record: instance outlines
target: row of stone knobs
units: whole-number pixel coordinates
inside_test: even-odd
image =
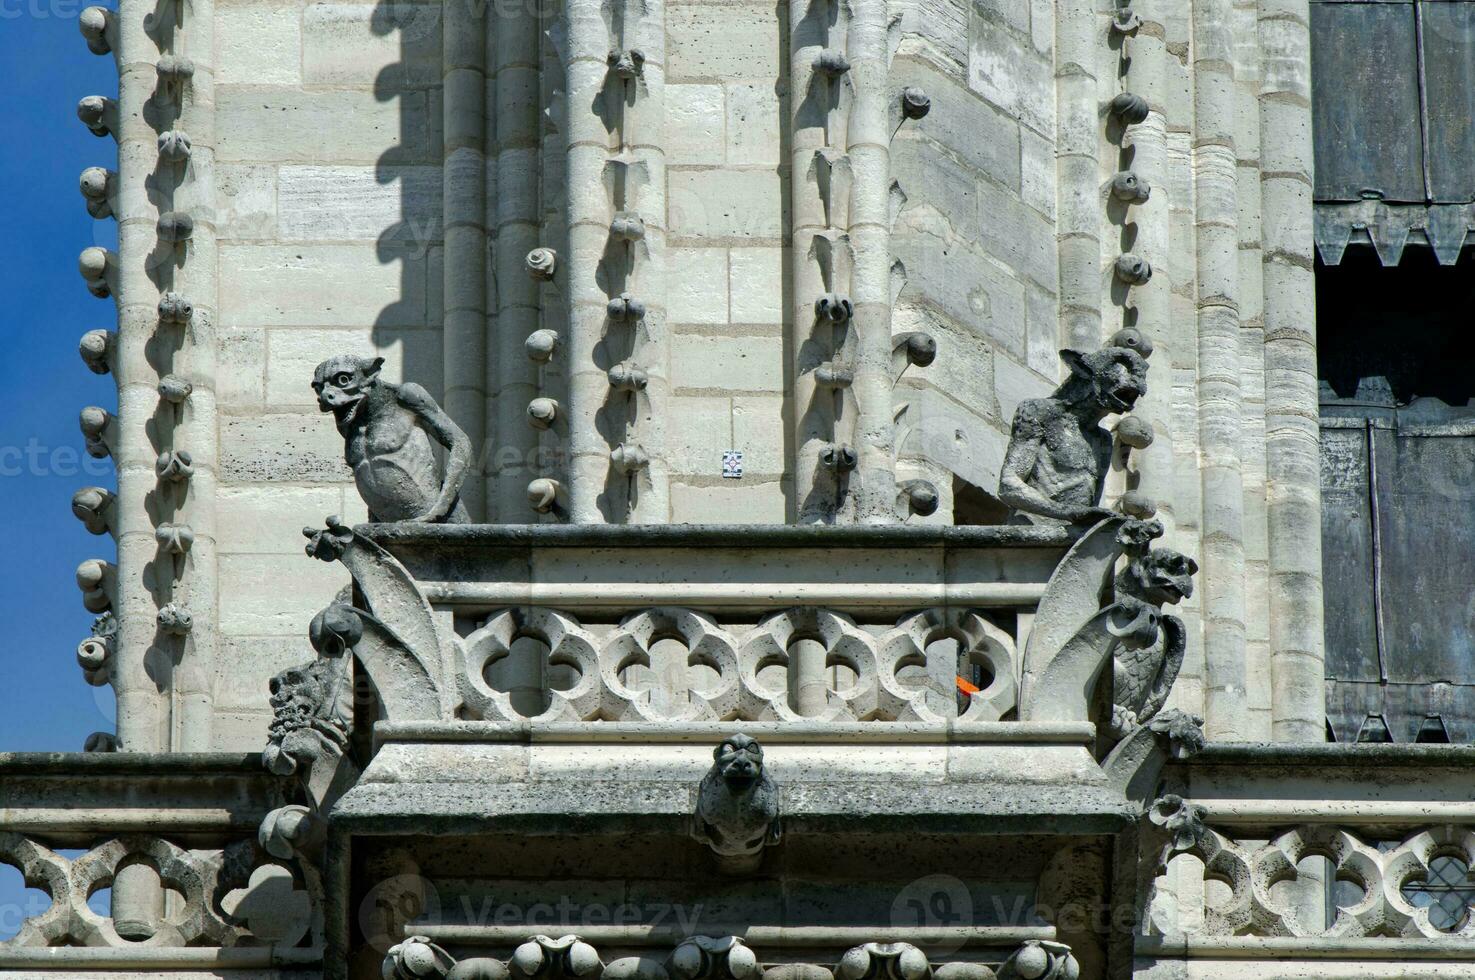
[[[76,576],[86,609],[99,615],[90,636],[78,646],[77,657],[87,682],[99,686],[110,682],[114,639],[118,631],[111,598],[117,590],[117,567],[104,559],[88,559],[79,566]],[[95,535],[114,534],[115,494],[101,487],[86,487],[73,494],[72,512]],[[98,220],[115,217],[118,174],[103,167],[90,167],[83,172],[78,185],[90,216]],[[112,298],[117,285],[118,255],[95,245],[82,251],[78,269],[90,293],[99,298]],[[165,54],[157,63],[156,103],[182,107],[195,65],[186,57]],[[178,582],[196,534],[188,524],[166,520],[154,529],[160,560],[170,565],[173,580]],[[97,459],[114,455],[116,420],[108,410],[93,405],[82,410],[79,421],[88,454]],[[81,12],[78,25],[91,51],[100,56],[113,52],[116,35],[116,13],[96,5]],[[105,96],[87,96],[78,102],[77,116],[94,136],[118,138],[118,104]],[[155,461],[160,489],[172,489],[181,501],[194,470],[189,450],[169,447]],[[111,373],[116,360],[116,333],[96,328],[82,336],[78,352],[89,370],[99,375]],[[159,214],[156,231],[160,245],[187,254],[195,222],[189,213],[171,210]],[[176,428],[182,408],[194,390],[188,378],[170,374],[159,380],[158,389],[167,431]],[[193,308],[186,296],[167,291],[158,303],[158,329],[185,329],[192,322]],[[190,138],[176,127],[159,134],[157,142],[161,170],[187,163],[191,152]],[[192,618],[187,609],[168,601],[157,612],[157,626],[165,635],[184,636],[191,630]],[[116,740],[101,739],[98,748],[116,747]]]
[[[531,481],[527,490],[528,501],[534,512],[541,514],[557,513],[561,511],[560,500],[564,493],[562,484],[554,477],[540,476]],[[541,366],[551,363],[562,345],[562,337],[558,331],[550,328],[541,328],[532,332],[525,341],[525,350],[530,361]],[[526,259],[526,268],[529,276],[536,282],[550,282],[554,280],[558,269],[558,255],[552,248],[540,247],[530,252]],[[562,408],[554,398],[539,397],[532,400],[528,407],[529,424],[540,430],[551,429],[558,417]]]

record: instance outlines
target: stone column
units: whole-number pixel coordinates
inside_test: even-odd
[[[454,0],[443,5],[443,153],[444,315],[442,332],[445,409],[467,433],[473,447],[474,469],[463,488],[462,497],[474,520],[486,519],[501,498],[493,495],[489,503],[486,480],[488,356],[486,321],[487,291],[487,244],[485,223],[486,55],[486,28],[485,5],[467,0]]]
[[[1307,0],[1260,0],[1258,30],[1263,78],[1259,106],[1261,128],[1264,237],[1265,361],[1270,643],[1273,686],[1273,737],[1279,741],[1325,741],[1324,651],[1320,505],[1319,424],[1317,384],[1313,236],[1309,10]]]
[[[499,523],[525,523],[536,519],[527,497],[528,481],[538,476],[529,469],[540,440],[528,411],[533,399],[546,395],[539,390],[536,363],[530,360],[525,348],[527,338],[539,325],[540,285],[527,271],[527,255],[540,246],[540,147],[539,116],[541,77],[539,23],[533,10],[522,4],[496,10],[490,42],[494,50],[496,197],[490,204],[495,244],[493,254],[496,281],[495,338],[491,362],[486,364],[487,376],[494,379],[495,447],[489,493]]]
[[[1210,738],[1231,741],[1246,740],[1248,733],[1245,656],[1243,486],[1239,449],[1242,436],[1238,251],[1239,219],[1235,133],[1237,92],[1233,70],[1232,0],[1195,0],[1193,10],[1195,107],[1194,168],[1196,193],[1199,469],[1202,497],[1201,554],[1205,665],[1205,725]]]
[[[1099,109],[1096,68],[1101,42],[1093,0],[1057,0],[1055,37],[1057,121],[1056,132],[1057,204],[1058,208],[1057,235],[1060,287],[1060,342],[1073,349],[1092,350],[1102,341],[1101,224],[1101,200],[1098,194],[1100,162],[1098,157]]]

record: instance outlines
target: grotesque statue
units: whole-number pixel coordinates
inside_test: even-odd
[[[755,859],[767,845],[777,844],[780,835],[778,790],[764,767],[762,747],[752,738],[740,733],[727,738],[714,752],[714,763],[700,784],[693,833],[697,839],[709,845],[720,857]]]
[[[1122,738],[1153,719],[1165,704],[1182,665],[1186,647],[1186,630],[1181,620],[1162,611],[1163,604],[1175,605],[1193,594],[1192,578],[1199,569],[1194,560],[1174,550],[1150,548],[1150,541],[1164,533],[1160,522],[1130,522],[1123,535],[1134,539],[1127,545],[1128,563],[1116,577],[1113,632],[1121,638],[1112,660],[1112,713],[1109,729],[1114,738]]]
[[[270,701],[274,714],[264,758],[267,769],[281,775],[292,775],[301,767],[309,768],[320,758],[341,754],[347,748],[352,720],[353,695],[348,656],[362,635],[363,625],[357,611],[337,603],[315,617],[310,626],[310,638],[319,655],[316,661],[278,673],[270,682]]]
[[[472,448],[467,436],[419,384],[395,385],[379,378],[383,360],[340,355],[317,366],[312,386],[318,396],[320,411],[333,413],[336,425],[345,442],[345,459],[353,471],[358,491],[370,510],[371,522],[468,523],[469,517],[458,496],[471,460]],[[431,443],[432,437],[448,450],[443,474],[439,471]]]
[[[1031,519],[1087,524],[1112,516],[1110,511],[1099,506],[1105,476],[1111,463],[1112,439],[1099,423],[1108,415],[1129,413],[1146,389],[1147,361],[1150,345],[1134,331],[1124,331],[1109,346],[1087,354],[1065,349],[1060,355],[1071,371],[1069,378],[1048,398],[1021,401],[1014,417],[1010,442],[1001,473],[999,499]]]

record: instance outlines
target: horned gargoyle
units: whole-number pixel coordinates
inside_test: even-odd
[[[1153,346],[1136,330],[1122,330],[1102,349],[1088,353],[1065,349],[1060,355],[1070,370],[1070,375],[1050,397],[1021,401],[1016,411],[1000,479],[999,498],[1029,521],[1093,524],[1115,513],[1099,505],[1113,453],[1112,436],[1100,424],[1108,415],[1129,413],[1147,387],[1147,360]]]
[[[345,440],[345,460],[354,473],[356,485],[375,522],[468,523],[470,518],[459,496],[474,452],[468,437],[421,385],[410,383],[395,385],[381,378],[383,359],[340,355],[318,364],[312,383],[322,412],[332,412],[338,430]],[[431,438],[448,450],[443,471],[436,461]]]
[[[1119,742],[1150,722],[1163,708],[1181,667],[1186,649],[1186,629],[1179,618],[1163,612],[1163,605],[1176,604],[1193,593],[1194,560],[1170,549],[1152,549],[1152,542],[1164,533],[1161,522],[1133,520],[1117,515],[1097,525],[1072,547],[1047,586],[1026,651],[1020,717],[1027,721],[1086,721],[1097,715],[1103,737]]]
[[[780,837],[778,789],[764,766],[763,751],[757,740],[738,732],[724,740],[714,751],[714,763],[700,784],[692,836],[711,847],[726,871],[735,873],[755,869],[764,848],[777,843]]]

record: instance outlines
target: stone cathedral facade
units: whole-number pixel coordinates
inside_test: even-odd
[[[88,452],[115,462],[117,486],[79,488],[72,507],[100,544],[76,577],[96,627],[77,649],[85,681],[117,695],[117,725],[74,756],[1,756],[0,857],[51,899],[0,947],[0,977],[585,980],[1450,980],[1475,978],[1475,754],[1467,624],[1466,404],[1439,371],[1470,357],[1427,331],[1470,310],[1459,283],[1475,194],[1461,171],[1475,91],[1475,5],[1456,0],[122,0],[81,14],[82,43],[118,64],[119,89],[78,103],[99,150],[81,185],[91,215],[118,224],[118,249],[85,249],[79,267],[102,312],[80,347],[101,401],[80,415]],[[1449,308],[1384,310],[1381,287],[1417,264]],[[1348,360],[1393,324],[1400,352]]]

